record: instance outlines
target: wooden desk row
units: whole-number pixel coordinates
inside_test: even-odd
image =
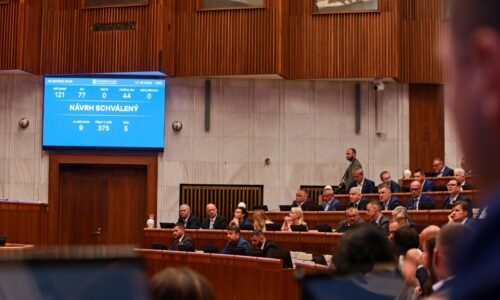
[[[315,253],[330,254],[334,253],[337,245],[342,237],[342,233],[295,232],[284,232],[279,231],[275,232],[266,232],[266,238],[276,242],[279,246],[292,251],[300,251],[310,253]],[[199,230],[189,229],[185,231],[194,241],[196,249],[201,249],[206,245],[213,245],[217,246],[219,252],[222,251],[227,241],[227,234],[225,230]],[[144,229],[144,248],[151,248],[152,243],[159,243],[171,245],[173,240],[173,233],[171,229]],[[250,242],[250,231],[242,231],[241,234],[246,240]]]
[[[309,229],[316,229],[317,224],[329,224],[334,230],[340,221],[345,219],[345,211],[336,211],[326,212],[322,211],[314,212],[306,211],[304,213],[304,217]],[[418,211],[409,211],[410,218],[416,222],[416,225],[423,226],[431,225],[432,224],[440,226],[448,222],[448,216],[451,211],[449,210],[420,210]],[[288,212],[272,211],[265,214],[275,223],[282,224],[285,216],[288,215]],[[360,211],[360,217],[366,221],[370,221],[366,211]],[[383,211],[384,216],[390,220],[392,211]]]
[[[426,177],[426,180],[428,180],[432,181],[435,186],[446,186],[446,184],[451,180],[456,178],[453,176],[444,176],[442,177]],[[404,179],[399,179],[398,182],[401,187],[409,187],[411,183],[416,179],[414,178],[402,178]],[[466,184],[471,184],[475,186],[477,186],[477,181],[476,177],[472,176],[467,176],[465,180]]]
[[[427,192],[422,194],[431,196],[434,199],[436,208],[441,208],[444,201],[446,199],[450,196],[448,192]],[[479,190],[467,190],[460,193],[462,194],[470,199],[472,203],[474,208],[480,207]],[[411,193],[393,193],[393,195],[399,197],[405,205],[411,197]],[[349,204],[349,195],[340,194],[335,196],[341,203],[345,204]],[[367,198],[370,200],[378,200],[379,198],[378,194],[363,194],[363,197]]]
[[[165,268],[170,267],[188,267],[196,271],[205,277],[212,285],[215,291],[216,298],[220,300],[245,299],[274,299],[285,300],[297,299],[297,286],[291,269],[283,269],[281,260],[276,259],[217,254],[194,253],[174,251],[169,251],[141,249],[134,250],[144,257],[149,275],[151,276]]]

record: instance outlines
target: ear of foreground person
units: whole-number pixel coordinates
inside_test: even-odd
[[[500,292],[500,278],[498,274],[500,263],[498,256],[500,252],[500,236],[497,231],[500,226],[500,160],[500,90],[500,20],[497,15],[500,10],[500,0],[453,0],[451,10],[451,22],[450,43],[443,57],[449,61],[451,80],[449,94],[451,112],[454,116],[462,147],[471,167],[481,183],[483,207],[479,222],[476,226],[472,239],[462,251],[462,258],[455,266],[457,275],[451,288],[451,299],[498,299]]]

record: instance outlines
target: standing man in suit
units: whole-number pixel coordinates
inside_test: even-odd
[[[354,180],[352,171],[353,172],[355,169],[359,169],[363,167],[362,166],[360,162],[356,158],[356,150],[353,148],[348,148],[346,151],[346,158],[350,163],[343,176],[340,184],[339,185],[338,192],[347,193],[349,192],[349,188]]]
[[[470,199],[460,193],[460,187],[457,181],[458,180],[453,179],[448,182],[447,187],[448,191],[450,195],[443,203],[441,208],[444,209],[451,209],[456,201],[463,201],[467,203],[468,207],[467,212],[468,210],[468,216],[472,218],[473,214],[472,203]]]
[[[451,68],[450,105],[451,112],[456,118],[457,131],[460,135],[461,146],[467,159],[468,167],[462,167],[467,171],[472,170],[481,184],[482,200],[487,209],[486,217],[479,223],[472,239],[463,247],[456,247],[452,250],[463,249],[463,258],[456,265],[458,273],[452,291],[451,299],[496,299],[500,293],[500,278],[497,273],[500,268],[500,260],[496,258],[500,250],[500,236],[497,231],[500,226],[500,175],[498,171],[500,167],[500,26],[498,15],[500,8],[500,1],[492,0],[454,0],[451,12],[451,43],[445,58],[450,59]]]
[[[249,243],[246,240],[240,236],[240,228],[237,226],[233,225],[229,225],[227,229],[227,235],[228,241],[225,246],[222,253],[227,254],[228,252],[230,247],[235,246],[244,248],[247,254],[250,247]]]
[[[424,172],[420,169],[416,169],[414,173],[414,179],[420,182],[421,183],[423,192],[429,192],[433,190],[434,185],[432,181],[428,180],[426,180],[426,177],[425,172]]]
[[[200,224],[199,219],[195,216],[191,214],[191,210],[188,204],[182,204],[179,209],[179,218],[177,223],[182,223],[186,229],[196,229],[200,228]]]
[[[433,161],[433,168],[435,172],[435,177],[450,176],[454,176],[454,172],[453,169],[449,168],[450,167],[445,166],[444,161],[440,158],[435,158]]]
[[[208,205],[207,203],[206,209],[207,217],[203,220],[202,227],[204,229],[219,229],[226,228],[227,226],[227,221],[223,216],[218,214],[217,208],[213,203],[209,203]]]
[[[292,207],[300,207],[303,211],[314,210],[317,206],[317,205],[313,200],[309,199],[308,200],[308,195],[306,191],[302,189],[299,189],[296,193],[296,198],[292,203]]]
[[[265,257],[271,257],[274,250],[278,249],[278,248],[277,244],[272,241],[266,239],[264,234],[263,231],[259,230],[255,230],[251,232],[251,246],[255,249],[260,249]]]
[[[364,222],[359,216],[359,210],[353,207],[350,207],[346,209],[345,213],[346,219],[340,221],[335,231],[336,232],[342,233],[348,231],[348,230],[356,228],[356,224],[357,225]]]
[[[372,224],[376,226],[378,228],[387,236],[389,235],[389,220],[385,218],[381,212],[381,208],[380,203],[373,201],[374,202],[369,202],[367,205],[367,212]]]
[[[410,189],[411,197],[408,202],[406,206],[407,210],[418,210],[420,209],[420,205],[425,204],[431,207],[429,208],[434,210],[435,206],[434,200],[431,197],[426,195],[422,195],[422,188],[420,182],[419,182],[415,180],[410,185]]]
[[[349,207],[353,207],[358,209],[359,210],[364,210],[368,209],[366,207],[369,202],[369,200],[365,198],[363,198],[359,187],[352,187],[350,190],[349,194],[350,202],[348,206]]]
[[[375,184],[374,182],[364,177],[364,173],[363,169],[359,168],[353,171],[353,176],[354,180],[349,187],[349,191],[352,187],[357,187],[361,189],[361,193],[363,194],[376,193],[376,189]]]
[[[394,196],[392,196],[391,190],[385,185],[380,185],[378,188],[379,199],[381,203],[382,209],[383,210],[393,210],[395,207],[403,205],[401,201],[398,197]]]
[[[194,250],[194,245],[193,240],[189,236],[185,234],[185,228],[183,224],[184,223],[177,223],[175,227],[173,229],[173,236],[174,240],[172,244],[169,248],[169,250],[178,250],[179,246],[182,245],[187,246],[191,246]]]
[[[323,190],[321,207],[322,207],[324,211],[335,211],[337,205],[341,204],[335,197],[333,189],[331,186],[326,186]]]
[[[391,175],[388,171],[384,171],[380,173],[380,178],[383,184],[389,188],[391,193],[397,193],[401,191],[399,184],[392,180]]]

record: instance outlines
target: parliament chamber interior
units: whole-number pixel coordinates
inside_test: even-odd
[[[344,238],[358,229],[384,236],[383,245],[393,243],[400,227],[410,228],[421,237],[426,228],[481,217],[480,182],[476,179],[459,144],[452,113],[447,109],[446,69],[441,60],[449,17],[447,1],[441,0],[0,0],[0,261],[0,293],[8,299],[42,299],[49,294],[56,299],[173,299],[160,294],[186,288],[182,278],[208,286],[211,292],[194,290],[183,299],[332,299],[310,291],[322,282],[309,279],[320,274],[331,274],[339,266]],[[390,299],[409,283],[402,274],[397,288],[373,292],[373,299]],[[357,293],[352,290],[351,299],[370,299]],[[337,293],[340,282],[333,282],[332,293]],[[166,279],[171,268],[176,279]],[[53,270],[64,270],[66,277]],[[463,209],[454,202],[466,203]]]

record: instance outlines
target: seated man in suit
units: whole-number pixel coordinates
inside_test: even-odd
[[[358,209],[357,209],[353,207],[350,207],[346,209],[345,213],[346,219],[340,221],[335,231],[336,232],[342,233],[348,231],[348,230],[356,228],[356,225],[360,224],[365,222],[360,218]]]
[[[454,170],[454,176],[458,183],[461,191],[466,190],[471,190],[476,188],[473,185],[466,182],[466,172],[461,168],[457,168],[455,169]]]
[[[348,207],[353,207],[358,209],[359,210],[366,210],[366,205],[367,205],[369,201],[367,198],[363,198],[359,187],[352,187],[349,192],[350,203],[349,203]]]
[[[362,168],[358,168],[353,171],[353,176],[354,180],[348,188],[350,192],[351,187],[357,187],[361,189],[361,193],[363,194],[372,193],[376,193],[376,189],[375,184],[374,182],[364,177],[364,172]]]
[[[472,203],[470,199],[461,194],[460,193],[460,188],[458,183],[457,180],[453,179],[448,182],[447,187],[448,191],[450,195],[443,203],[441,208],[444,209],[451,209],[456,201],[463,201],[467,203],[468,205],[468,216],[473,217]]]
[[[223,216],[218,214],[217,208],[213,203],[209,203],[206,207],[207,217],[203,220],[202,227],[203,229],[207,229],[226,228],[227,226],[227,221]]]
[[[444,161],[440,158],[435,158],[433,161],[433,168],[435,172],[435,177],[450,176],[454,176],[454,172],[453,169],[449,168],[450,167],[445,166]]]
[[[378,189],[379,199],[381,203],[382,209],[383,210],[393,210],[395,207],[403,205],[401,201],[398,197],[394,196],[392,196],[392,194],[389,188],[385,185],[380,185]]]
[[[426,180],[426,176],[424,171],[420,169],[416,169],[414,173],[414,179],[418,181],[419,181],[422,186],[422,191],[425,192],[429,192],[433,190],[434,185],[432,181],[428,180]]]
[[[467,226],[454,223],[445,225],[440,231],[437,237],[432,260],[433,269],[438,282],[431,287],[433,291],[432,296],[448,298],[455,279],[457,264],[461,256],[461,252],[456,250],[464,248],[469,240],[472,230]]]
[[[422,189],[421,185],[419,181],[415,180],[410,185],[410,190],[411,196],[407,203],[406,208],[409,210],[419,210],[420,206],[420,205],[424,204],[429,205],[429,209],[434,209],[435,205],[434,201],[431,197],[426,195],[422,195]]]
[[[388,224],[389,226],[389,220],[385,218],[381,212],[381,207],[379,202],[373,201],[374,202],[369,202],[367,205],[367,212],[372,224],[379,228],[387,237],[389,234]]]
[[[196,216],[192,215],[191,214],[191,210],[188,204],[182,204],[179,209],[179,218],[177,223],[183,223],[184,227],[188,229],[193,228],[191,229],[196,229],[200,228],[200,225],[199,220]]]
[[[250,246],[248,242],[240,236],[240,229],[239,227],[234,225],[230,225],[227,229],[227,235],[228,241],[225,246],[223,250],[223,254],[227,254],[231,246],[242,247],[244,248],[247,253],[250,248]]]
[[[330,186],[326,186],[323,190],[321,207],[322,207],[324,211],[335,211],[337,205],[341,204],[335,197],[333,188]]]
[[[259,230],[253,230],[251,234],[251,246],[255,249],[260,249],[265,257],[271,257],[272,255],[272,251],[278,249],[278,248],[277,244],[272,241],[266,239],[264,234],[263,231]]]
[[[401,191],[399,184],[392,180],[391,175],[388,171],[384,171],[380,173],[380,178],[383,184],[389,188],[391,193],[397,193]]]
[[[173,236],[174,240],[172,244],[169,248],[169,250],[178,250],[179,246],[181,245],[188,246],[192,246],[194,250],[194,245],[193,240],[189,236],[185,234],[185,228],[183,224],[184,223],[177,223],[175,227],[173,229]]]
[[[447,223],[458,223],[468,225],[472,225],[474,221],[472,217],[469,217],[468,211],[469,205],[467,202],[463,201],[456,201],[452,206],[452,211],[450,215],[448,217],[449,222]]]
[[[296,198],[292,203],[292,207],[299,207],[304,211],[312,210],[316,210],[317,205],[313,200],[309,199],[308,200],[308,195],[306,191],[302,189],[299,189],[296,193]]]

